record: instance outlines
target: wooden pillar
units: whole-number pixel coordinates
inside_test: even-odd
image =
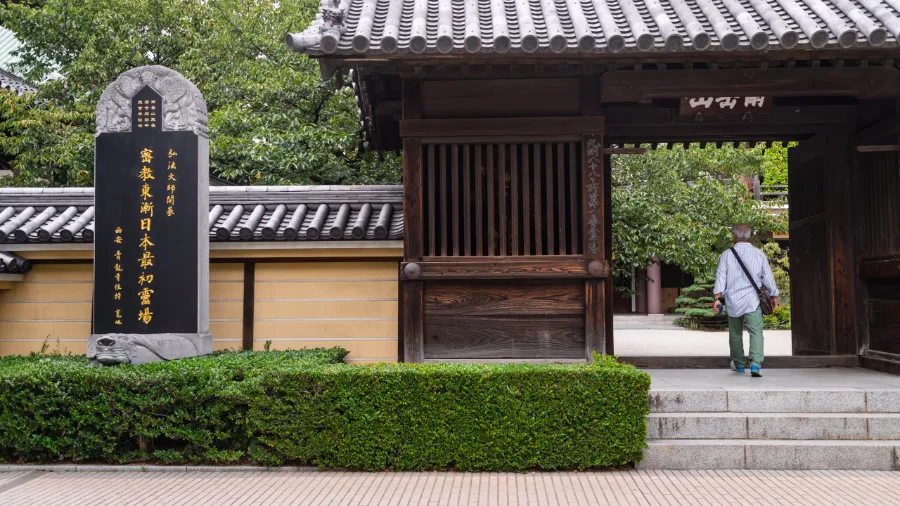
[[[242,326],[242,350],[253,350],[254,336],[254,327],[255,311],[254,307],[255,297],[255,262],[244,262],[243,287],[243,303]]]
[[[830,257],[832,310],[833,328],[832,355],[856,354],[858,350],[856,335],[856,284],[852,228],[853,228],[851,197],[851,167],[854,145],[854,134],[849,127],[835,130],[826,134],[827,142],[824,160],[825,164],[826,204],[825,212],[828,225],[828,248]]]
[[[611,209],[611,161],[609,155],[602,154],[602,148],[606,146],[602,135],[587,135],[583,137],[583,154],[582,159],[583,171],[584,201],[583,205],[584,249],[585,260],[589,262],[601,258],[611,262],[612,254]],[[613,354],[614,341],[613,336],[613,283],[610,264],[610,274],[602,280],[586,280],[585,292],[586,296],[585,325],[586,337],[586,360],[591,361],[593,351],[606,354]],[[601,91],[600,75],[590,74],[581,77],[580,90],[581,114],[585,116],[602,116]],[[589,138],[594,138],[601,148],[594,158],[588,158],[587,146]],[[596,227],[597,243],[592,246],[590,237],[591,227]],[[592,204],[589,200],[589,194],[595,194],[597,201]],[[592,189],[589,184],[598,185]]]
[[[647,298],[647,314],[662,314],[662,299],[661,276],[661,265],[658,257],[654,257],[648,265],[647,270],[647,282],[646,286]]]
[[[606,227],[608,220],[605,212],[606,208],[605,174],[603,148],[603,134],[584,134],[582,140],[582,170],[583,204],[582,215],[584,219],[584,257],[586,262],[603,259],[606,253]],[[589,279],[585,281],[585,353],[587,361],[591,362],[593,352],[606,354],[607,335],[606,328],[608,306],[611,301],[607,296],[607,289],[602,280]]]
[[[647,268],[637,270],[635,276],[635,300],[636,298],[635,311],[638,314],[647,314],[648,310],[647,283]]]
[[[421,261],[423,253],[422,173],[421,168],[421,140],[417,138],[403,138],[404,238],[404,261],[409,262]],[[418,363],[424,361],[424,287],[422,281],[405,281],[401,279],[401,298],[399,302],[403,307],[399,314],[403,319],[399,326],[401,334],[398,339],[403,347],[397,354],[406,362]],[[403,119],[421,119],[421,80],[403,80]]]

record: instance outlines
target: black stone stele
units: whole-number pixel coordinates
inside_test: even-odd
[[[208,141],[205,136],[205,107],[196,88],[175,72],[161,67],[146,67],[126,72],[112,86],[112,102],[108,88],[98,108],[98,129],[95,159],[95,205],[93,334],[89,344],[89,356],[102,364],[135,363],[200,355],[211,352],[211,336],[208,329],[208,199]],[[202,120],[199,125],[191,121],[192,116]]]
[[[166,132],[160,129],[161,96],[146,86],[132,100],[134,132],[102,133],[96,140],[96,191],[95,255],[96,267],[94,333],[198,333],[197,274],[199,253],[195,247],[198,213],[196,205],[197,173],[198,148],[195,134],[186,131]]]

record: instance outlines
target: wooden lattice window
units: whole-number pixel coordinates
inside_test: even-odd
[[[579,255],[583,252],[581,217],[582,195],[580,142],[532,142],[528,143],[424,144],[422,153],[425,257],[468,256]]]

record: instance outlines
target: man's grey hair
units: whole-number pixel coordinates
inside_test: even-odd
[[[751,227],[745,224],[740,224],[732,227],[732,232],[735,238],[741,241],[749,241],[752,236],[753,231]]]

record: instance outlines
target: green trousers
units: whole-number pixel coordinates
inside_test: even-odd
[[[730,349],[731,359],[739,366],[745,363],[744,349],[743,344],[743,329],[745,325],[749,331],[750,366],[755,365],[761,367],[764,359],[763,320],[762,310],[758,309],[756,311],[739,317],[729,317]]]

